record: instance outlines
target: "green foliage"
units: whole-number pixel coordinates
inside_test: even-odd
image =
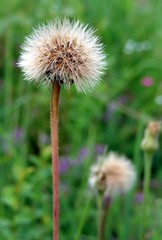
[[[79,19],[93,27],[98,29],[97,34],[101,36],[107,55],[108,69],[101,84],[91,93],[86,95],[77,93],[74,88],[69,93],[62,88],[60,103],[60,155],[70,158],[68,168],[60,175],[60,239],[73,240],[96,240],[96,208],[94,196],[91,200],[87,184],[87,180],[90,166],[94,163],[97,157],[93,147],[97,144],[108,145],[110,149],[125,154],[133,160],[138,172],[140,182],[142,170],[142,164],[140,148],[140,143],[145,123],[152,119],[161,119],[162,91],[161,81],[162,77],[161,64],[162,60],[161,49],[162,36],[161,13],[161,0],[132,1],[126,0],[121,1],[117,0],[77,0],[63,1],[41,0],[30,1],[12,0],[8,1],[2,0],[0,10],[0,51],[1,55],[0,68],[0,182],[0,240],[34,240],[41,239],[50,240],[52,236],[52,197],[50,143],[49,112],[50,90],[42,86],[38,88],[26,83],[16,64],[24,37],[32,31],[32,27],[59,16]],[[134,200],[134,194],[117,200],[113,204],[108,221],[110,225],[107,234],[111,240],[112,234],[121,240],[137,240],[140,227],[139,221],[142,204]],[[156,189],[152,189],[152,204],[155,208],[150,208],[147,235],[151,234],[151,239],[156,240],[161,239],[162,225],[160,218],[162,212],[161,193]],[[157,181],[157,186],[162,178],[162,173],[160,169],[162,155],[160,151],[155,157],[153,164],[153,176]],[[141,81],[144,77],[150,77],[153,81],[150,87],[146,87]],[[88,151],[88,155],[84,156],[84,146]],[[139,183],[136,191],[139,191]]]

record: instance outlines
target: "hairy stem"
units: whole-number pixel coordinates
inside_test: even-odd
[[[52,168],[53,188],[53,240],[58,240],[59,230],[58,232],[59,226],[59,190],[58,192],[59,184],[59,180],[58,161],[58,106],[59,102],[60,86],[55,80],[52,84],[51,102],[50,109],[50,116],[51,134],[52,154]]]

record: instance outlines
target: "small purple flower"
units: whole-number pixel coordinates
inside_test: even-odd
[[[94,151],[95,153],[99,155],[102,155],[104,153],[106,146],[105,144],[97,144],[96,146],[95,144]]]
[[[139,192],[137,192],[135,196],[135,202],[138,203],[142,203],[144,199],[143,193]]]
[[[110,103],[108,107],[108,112],[111,114],[115,112],[118,106],[118,102],[117,101],[114,101],[110,102]]]
[[[143,87],[151,87],[152,86],[154,81],[153,78],[149,77],[145,77],[143,78],[142,78],[140,82]]]
[[[66,156],[62,156],[61,158],[60,156],[59,165],[59,170],[60,174],[65,173],[68,171],[71,164],[70,158]]]
[[[23,135],[23,130],[21,128],[17,128],[13,130],[13,138],[16,143],[18,142],[22,139]]]
[[[122,95],[118,97],[117,102],[120,104],[126,104],[127,103],[129,99],[127,95]]]
[[[103,117],[104,122],[105,121],[109,120],[116,111],[120,105],[125,104],[128,102],[128,96],[126,95],[122,95],[120,96],[114,100],[110,102],[107,106],[106,111]]]
[[[111,101],[113,102],[110,102],[106,108],[106,110],[103,116],[103,121],[106,122],[111,118],[113,114],[116,110],[117,106],[117,103],[115,101]]]
[[[81,148],[78,155],[78,159],[83,159],[87,157],[88,155],[88,149],[86,148]]]
[[[84,160],[87,158],[89,152],[87,148],[85,147],[83,147],[83,149],[82,147],[78,153],[78,155],[76,159],[71,162],[72,166],[79,166],[82,162]]]

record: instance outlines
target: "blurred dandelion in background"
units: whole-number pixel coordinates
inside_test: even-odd
[[[115,196],[124,194],[132,188],[135,182],[136,176],[136,172],[134,167],[130,160],[128,160],[125,156],[121,156],[114,152],[109,152],[108,156],[100,156],[98,160],[97,164],[93,165],[90,170],[90,174],[88,182],[90,187],[95,194],[97,194],[96,199],[97,197],[98,219],[98,240],[105,240],[105,234],[106,220],[108,215],[108,211],[111,205],[110,204]]]
[[[100,192],[100,191],[104,193],[104,195],[108,196],[113,197],[117,195],[122,194],[130,190],[133,185],[135,181],[136,175],[135,170],[130,160],[129,160],[124,156],[120,156],[114,152],[110,152],[105,158],[100,157],[98,163],[95,165],[91,167],[90,171],[89,184],[92,189],[95,189]]]

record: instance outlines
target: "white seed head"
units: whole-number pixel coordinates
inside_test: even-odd
[[[101,75],[102,75],[106,65],[105,60],[105,55],[103,51],[103,45],[100,43],[99,38],[94,35],[94,30],[85,26],[78,21],[76,22],[71,22],[67,19],[61,20],[57,20],[46,25],[42,25],[35,29],[32,34],[25,39],[19,61],[18,65],[22,70],[26,80],[32,81],[39,83],[46,80],[46,82],[57,81],[60,83],[64,83],[67,88],[71,87],[71,83],[75,84],[77,90],[85,92],[96,86],[96,85],[100,80]]]
[[[102,191],[106,196],[108,196],[112,197],[126,192],[131,189],[135,181],[136,175],[134,168],[131,162],[124,156],[120,156],[113,152],[110,152],[107,157],[103,158],[105,159],[100,159],[97,164],[91,167],[89,180],[89,184],[91,188],[98,191]]]

